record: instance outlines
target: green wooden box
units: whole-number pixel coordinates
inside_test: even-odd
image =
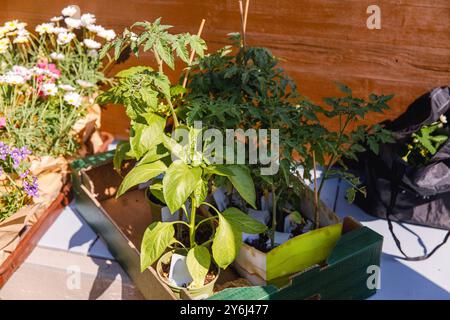
[[[76,200],[75,204],[78,211],[91,226],[106,242],[110,251],[135,283],[146,299],[176,299],[169,288],[159,280],[152,266],[142,273],[140,269],[139,254],[140,240],[145,229],[152,221],[150,206],[143,195],[144,190],[133,190],[117,200],[113,197],[123,177],[114,172],[112,162],[115,151],[111,151],[75,161],[72,165],[73,188]],[[249,300],[280,299],[364,299],[377,292],[371,281],[373,277],[372,270],[380,266],[380,260],[383,237],[349,217],[343,220],[343,234],[325,262],[266,286],[249,286],[223,289],[208,299],[234,299]],[[239,277],[230,266],[217,282],[219,286]],[[185,291],[181,296],[189,300],[189,296]]]

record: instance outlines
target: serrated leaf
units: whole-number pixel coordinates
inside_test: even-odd
[[[155,48],[161,59],[173,70],[174,68],[174,60],[172,52],[172,48],[167,44],[161,42],[163,41],[158,40],[155,44]]]
[[[140,73],[144,71],[148,71],[152,72],[154,70],[150,67],[146,66],[135,66],[121,71],[116,74],[115,77],[122,78],[126,78],[134,75],[138,73]]]

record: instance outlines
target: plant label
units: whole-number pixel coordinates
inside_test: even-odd
[[[186,256],[180,255],[175,253],[172,255],[169,276],[169,281],[174,284],[180,287],[187,287],[193,280],[188,270],[186,262]]]

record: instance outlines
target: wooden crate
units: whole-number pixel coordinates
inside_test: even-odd
[[[73,163],[73,184],[77,210],[94,230],[102,236],[111,252],[133,280],[146,299],[176,299],[169,287],[159,280],[153,266],[142,272],[140,270],[140,255],[139,250],[142,236],[146,228],[153,220],[150,207],[144,196],[144,190],[135,189],[116,200],[114,196],[122,180],[121,176],[114,171],[112,162],[114,151],[81,159]],[[369,266],[379,266],[383,237],[351,218],[346,218],[343,222],[343,234],[324,263],[291,276],[280,279],[267,286],[249,286],[234,288],[228,288],[216,293],[209,299],[307,299],[312,297],[327,299],[364,299],[375,293],[377,289],[369,289],[366,284],[370,275],[366,272]],[[217,282],[217,287],[223,288],[240,278],[233,268],[229,267],[223,272]],[[185,291],[181,297],[190,298]]]

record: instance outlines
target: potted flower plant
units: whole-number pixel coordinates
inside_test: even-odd
[[[115,38],[115,33],[96,24],[96,17],[92,14],[87,13],[80,15],[75,5],[63,9],[61,16],[52,18],[51,21],[37,25],[34,33],[27,30],[27,24],[16,20],[9,21],[0,27],[0,84],[2,88],[0,96],[0,117],[3,123],[0,133],[0,137],[19,147],[28,146],[38,156],[62,156],[67,157],[75,155],[89,136],[89,126],[99,127],[99,109],[92,101],[100,91],[99,85],[109,81],[105,74],[113,59],[99,59],[98,51],[103,45]]]
[[[99,58],[98,51],[103,45],[115,38],[115,33],[96,24],[96,16],[88,13],[80,14],[79,9],[74,6],[68,6],[62,10],[61,15],[35,27],[35,32],[28,31],[26,23],[15,20],[9,21],[0,26],[0,140],[2,144],[1,166],[10,166],[13,160],[13,168],[5,168],[0,174],[0,209],[2,218],[8,216],[14,223],[14,231],[5,223],[0,225],[0,232],[4,239],[9,239],[0,245],[1,256],[7,243],[8,250],[14,253],[16,242],[19,234],[33,234],[28,237],[23,236],[24,244],[20,247],[32,246],[43,233],[27,227],[32,219],[18,219],[22,217],[38,217],[36,228],[44,229],[43,221],[59,210],[60,204],[66,196],[64,185],[68,185],[68,162],[77,156],[92,152],[104,151],[109,143],[103,139],[112,140],[109,135],[98,132],[100,125],[100,107],[93,102],[100,91],[100,85],[109,81],[105,73],[115,60],[111,58]],[[22,157],[22,150],[28,150],[32,153],[25,158],[31,163],[26,172],[17,171],[14,160]],[[28,248],[17,255],[17,261],[12,260],[16,255],[11,255],[7,266],[2,265],[2,272],[16,268],[18,261],[22,261],[31,250]],[[35,206],[28,192],[35,190],[38,183],[40,196]],[[6,157],[7,149],[12,152]],[[58,210],[49,210],[57,206]],[[3,273],[0,278],[4,280]]]

